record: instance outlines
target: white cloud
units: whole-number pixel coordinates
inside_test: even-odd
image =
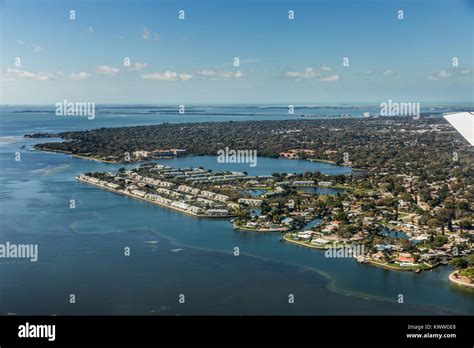
[[[99,74],[101,74],[110,76],[114,76],[121,70],[118,68],[112,67],[107,65],[103,65],[96,68],[96,72]]]
[[[179,78],[182,80],[187,81],[185,80],[189,80],[193,77],[192,76],[191,74],[181,73],[180,75],[179,73]]]
[[[44,48],[36,44],[31,44],[31,47],[34,53],[39,52],[44,50]]]
[[[150,33],[145,26],[143,29],[143,33],[142,35],[143,39],[147,40],[148,39],[150,38]]]
[[[146,63],[137,62],[133,64],[132,64],[130,68],[131,70],[135,70],[138,71],[143,69],[144,68],[148,67],[148,64]]]
[[[451,71],[446,69],[444,69],[432,75],[428,76],[428,79],[431,80],[438,80],[450,78],[453,75]]]
[[[220,71],[209,69],[204,69],[200,71],[197,74],[204,78],[215,79],[220,79],[239,78],[245,76],[245,74],[240,71]]]
[[[70,76],[71,79],[78,81],[85,80],[91,77],[91,75],[89,73],[85,72],[81,72],[77,73],[72,73]]]
[[[333,70],[333,68],[329,66],[325,65],[322,65],[321,70],[325,71],[329,71]]]
[[[427,78],[430,80],[443,80],[453,78],[461,78],[470,74],[473,72],[472,68],[456,68],[452,69],[443,69],[436,73],[428,76]]]
[[[91,26],[89,26],[87,30],[89,33],[93,33],[94,32],[94,28]]]
[[[303,79],[307,79],[323,81],[323,82],[338,81],[340,78],[340,76],[336,74],[327,76],[324,76],[310,67],[306,67],[303,72],[294,71],[290,71],[286,72],[286,77],[293,78],[297,80]],[[326,71],[328,71],[327,68],[330,68],[326,66]]]
[[[39,72],[36,73],[27,71],[8,68],[4,77],[10,80],[18,78],[23,79],[28,79],[41,81],[52,80],[58,78],[53,74],[49,73]]]
[[[395,72],[389,69],[384,71],[383,72],[383,76],[390,77],[391,77],[395,76]]]
[[[452,76],[452,73],[450,71],[446,70],[441,70],[438,74],[439,77],[442,78],[448,78]]]
[[[306,67],[303,72],[291,71],[286,72],[286,76],[291,78],[302,79],[313,79],[318,77],[319,75],[313,68],[309,67]]]
[[[17,40],[17,43],[19,46],[26,47],[30,48],[32,51],[36,53],[44,50],[44,48],[37,44],[33,43],[27,43],[22,40]]]
[[[300,73],[298,72],[293,71],[289,71],[285,73],[287,74],[286,75],[287,77],[296,78],[300,76]]]
[[[332,75],[324,77],[319,78],[320,81],[327,82],[331,82],[340,80],[340,76],[336,74],[334,75]]]
[[[170,71],[166,71],[163,73],[144,74],[140,75],[141,78],[147,80],[171,81],[186,81],[191,79],[193,75],[185,73],[179,73]]]
[[[145,27],[143,27],[142,39],[147,40],[152,39],[150,40],[158,41],[159,39],[159,35],[156,33],[152,33]]]

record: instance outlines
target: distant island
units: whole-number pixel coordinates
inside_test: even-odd
[[[363,247],[354,257],[360,262],[389,269],[420,272],[450,262],[468,281],[473,282],[474,261],[470,254],[473,248],[474,157],[472,148],[442,117],[423,117],[419,119],[404,117],[382,117],[378,118],[232,122],[216,122],[112,128],[54,134],[33,134],[28,137],[60,137],[65,141],[38,144],[34,147],[41,150],[62,152],[91,159],[124,163],[154,159],[162,156],[213,155],[225,147],[240,150],[257,150],[259,156],[326,161],[364,170],[355,174],[328,176],[318,172],[292,173],[273,173],[267,176],[252,177],[244,173],[229,172],[215,173],[205,168],[166,168],[151,162],[127,172],[124,167],[117,173],[88,173],[78,176],[78,180],[123,194],[203,217],[231,217],[235,228],[262,232],[277,231],[285,233],[283,241],[306,247],[321,249]],[[333,194],[319,194],[308,189],[321,187],[335,190]],[[261,192],[255,195],[248,194],[252,190]],[[308,227],[316,218],[319,222]]]

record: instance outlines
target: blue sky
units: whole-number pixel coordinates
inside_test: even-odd
[[[330,1],[306,0],[233,0],[193,0],[119,1],[0,0],[1,26],[1,104],[48,104],[64,100],[103,103],[312,103],[325,102],[382,102],[388,99],[404,101],[473,101],[473,46],[474,1],[468,0],[380,0],[334,0]],[[185,20],[178,19],[178,10],[185,10]],[[295,19],[288,20],[288,10],[295,10]],[[349,57],[349,67],[343,67],[343,57]],[[76,18],[70,21],[69,10],[75,10]],[[234,57],[240,58],[240,67],[234,67]],[[130,57],[131,66],[124,66],[125,57]],[[397,18],[399,9],[403,11],[403,20]],[[458,66],[452,66],[454,56],[458,59]],[[21,58],[21,65],[16,64],[15,58]]]

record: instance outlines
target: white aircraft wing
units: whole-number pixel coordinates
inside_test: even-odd
[[[470,144],[474,146],[474,112],[461,112],[459,113],[454,113],[444,114],[443,117],[463,136]]]

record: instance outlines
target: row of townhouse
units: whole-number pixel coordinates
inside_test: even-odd
[[[147,177],[142,177],[141,181],[146,182],[146,183],[161,187],[173,187],[174,185],[174,183],[157,179],[155,179]]]
[[[205,205],[212,206],[216,204],[216,202],[212,200],[201,197],[199,197],[198,196],[197,201]]]
[[[184,180],[194,185],[196,183],[205,182],[209,182],[207,175],[206,176],[200,177],[188,177]]]
[[[225,195],[216,193],[209,191],[202,190],[200,193],[200,196],[203,197],[212,199],[223,202],[227,202],[230,198],[230,197]]]
[[[315,181],[309,180],[304,180],[300,181],[293,181],[293,185],[298,186],[310,186],[315,184]]]
[[[184,185],[180,185],[177,189],[179,191],[189,193],[196,195],[199,194],[201,190],[199,189]]]
[[[175,191],[164,188],[157,188],[156,190],[157,192],[166,194],[170,196],[178,198],[182,198],[183,196],[184,195],[180,193]]]
[[[208,209],[207,211],[206,209],[206,214],[210,216],[218,217],[220,216],[224,217],[229,215],[229,211],[226,209]]]
[[[133,189],[135,190],[131,190],[131,193],[139,197],[143,198],[145,197],[147,193],[144,191]]]
[[[164,204],[168,206],[191,212],[196,214],[200,214],[204,213],[204,209],[180,201],[176,201],[169,199],[163,197],[158,195],[152,194],[146,194],[145,197],[146,198],[152,201],[155,201],[159,203]]]
[[[200,168],[191,168],[191,170],[189,171],[184,171],[184,174],[188,176],[196,175],[200,175],[205,172],[205,170]]]
[[[120,185],[95,178],[90,176],[84,175],[80,175],[77,177],[81,180],[92,183],[93,184],[99,185],[111,188],[112,189],[117,189],[121,186]]]
[[[162,174],[162,175],[166,177],[173,177],[186,175],[181,171],[169,171]]]
[[[157,149],[152,151],[139,150],[135,151],[132,153],[133,157],[139,159],[152,157],[173,156],[179,156],[187,154],[185,149]]]
[[[81,180],[89,182],[94,184],[98,184],[100,183],[100,179],[99,179],[85,175],[80,175],[77,177]]]
[[[170,204],[174,201],[171,200],[158,195],[152,194],[148,194],[144,197],[152,201],[154,201],[167,205],[172,205]]]

